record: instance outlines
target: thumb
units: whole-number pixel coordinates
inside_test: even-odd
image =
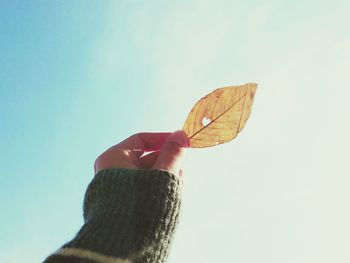
[[[188,146],[188,139],[186,134],[183,130],[178,130],[170,135],[165,142],[160,150],[159,155],[152,168],[152,169],[165,170],[175,175],[179,176],[181,163],[184,156],[185,148],[189,147]]]

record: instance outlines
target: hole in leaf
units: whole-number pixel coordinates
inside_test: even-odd
[[[211,124],[211,120],[209,118],[205,117],[202,119],[202,122],[203,126],[207,126],[210,122]]]

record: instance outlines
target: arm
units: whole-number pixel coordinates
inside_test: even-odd
[[[182,182],[178,161],[182,154],[184,146],[174,142],[169,134],[161,136],[157,134],[157,141],[143,140],[142,148],[130,145],[133,136],[108,150],[95,161],[95,177],[89,185],[86,192],[84,202],[84,224],[73,240],[69,242],[45,260],[45,263],[97,263],[113,263],[164,262],[167,256],[170,244],[178,219],[181,200],[181,192]],[[147,149],[161,148],[160,151],[141,157],[142,153]],[[134,155],[129,148],[138,149]]]
[[[75,258],[79,258],[81,262],[89,262],[81,259],[90,259],[99,262],[125,262],[150,262],[163,262],[167,254],[170,241],[176,225],[180,207],[181,179],[168,172],[159,170],[121,169],[107,169],[99,172],[90,184],[85,195],[84,208],[84,215],[85,223],[74,239],[66,244],[45,262],[72,262]]]

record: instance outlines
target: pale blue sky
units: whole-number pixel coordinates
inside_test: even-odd
[[[0,179],[0,261],[9,263],[38,262],[72,238],[82,224],[82,203],[85,190],[93,175],[93,162],[106,148],[139,131],[171,131],[181,128],[191,107],[201,97],[217,87],[254,82],[259,84],[251,117],[242,133],[232,142],[212,148],[188,150],[184,164],[185,180],[184,205],[181,219],[170,254],[169,262],[309,263],[350,262],[350,218],[349,119],[350,18],[348,12],[350,5],[348,1],[318,1],[314,0],[278,1],[119,1],[1,1],[0,5],[0,165],[2,172]]]

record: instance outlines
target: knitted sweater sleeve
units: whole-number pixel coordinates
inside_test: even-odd
[[[177,176],[162,170],[130,169],[117,169],[113,168],[100,171],[88,186],[84,200],[84,224],[75,237],[46,259],[43,263],[155,263],[164,263],[167,257],[171,240],[178,220],[181,198],[182,180]]]

